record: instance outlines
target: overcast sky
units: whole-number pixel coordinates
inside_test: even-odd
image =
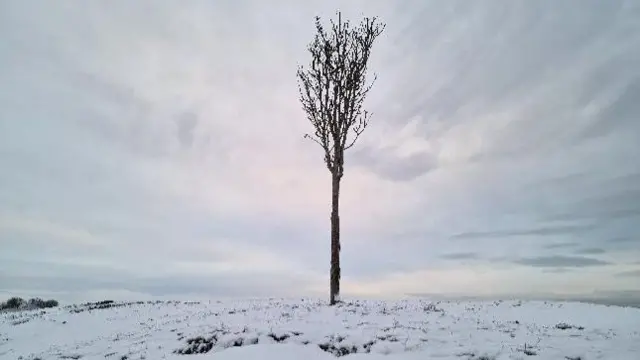
[[[0,292],[68,299],[169,297],[328,296],[330,179],[319,147],[302,136],[312,130],[298,103],[295,70],[310,59],[305,49],[313,34],[313,16],[332,17],[338,8],[355,23],[364,15],[379,16],[388,26],[374,47],[369,69],[379,77],[365,105],[375,114],[368,129],[347,156],[341,196],[343,295],[365,297],[395,297],[411,293],[485,295],[518,294],[629,294],[640,291],[640,16],[639,1],[259,1],[1,1],[0,5]]]

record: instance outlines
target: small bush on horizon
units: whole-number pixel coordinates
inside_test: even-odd
[[[44,300],[40,298],[32,298],[27,301],[22,298],[18,297],[12,297],[4,302],[0,303],[0,311],[5,310],[23,310],[40,309],[51,308],[59,306],[58,301],[53,299],[48,300]]]
[[[11,298],[1,304],[0,305],[0,309],[4,310],[7,309],[18,309],[25,305],[25,300],[19,297],[11,297]]]

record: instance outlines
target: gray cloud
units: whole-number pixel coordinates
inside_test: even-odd
[[[558,274],[568,273],[568,272],[572,271],[571,269],[559,267],[560,268],[555,268],[543,269],[543,272],[547,273]]]
[[[583,248],[585,249],[580,249],[575,252],[576,254],[585,255],[589,255],[602,254],[606,253],[606,250],[599,248]]]
[[[638,242],[638,240],[636,240],[636,238],[629,236],[630,237],[623,236],[619,236],[621,237],[615,237],[611,239],[607,240],[611,243],[627,243]]]
[[[621,95],[604,109],[603,109],[599,120],[585,129],[581,135],[585,139],[606,136],[621,129],[634,130],[636,134],[640,133],[640,125],[637,120],[637,116],[640,111],[640,105],[637,100],[640,96],[640,78],[637,74],[629,73],[632,78],[630,83],[621,90]],[[628,58],[626,63],[630,65],[633,61],[637,61],[637,59]],[[594,86],[600,86],[598,83]]]
[[[544,248],[549,249],[556,249],[573,248],[579,246],[579,243],[568,242],[564,242],[562,243],[557,243],[547,244],[543,246]]]
[[[451,237],[453,239],[470,239],[493,238],[506,238],[520,236],[547,236],[567,234],[579,234],[590,230],[595,227],[592,225],[568,225],[564,226],[542,227],[520,230],[485,231],[467,232],[456,234]]]
[[[640,277],[640,270],[629,270],[631,271],[627,271],[621,272],[616,274],[616,276],[621,277]]]
[[[539,257],[523,258],[513,262],[517,264],[535,267],[540,267],[544,268],[548,267],[557,268],[561,267],[566,268],[575,268],[597,266],[610,265],[611,263],[601,260],[592,258],[573,256],[541,256]]]
[[[419,153],[414,154],[404,157],[398,157],[387,151],[362,147],[353,151],[352,157],[356,166],[364,167],[382,177],[389,180],[402,182],[413,180],[431,170],[437,167],[436,161],[431,154]]]
[[[620,178],[609,181],[606,185],[610,186],[604,191],[596,196],[587,197],[580,200],[573,205],[570,210],[563,213],[553,214],[549,214],[546,218],[558,221],[592,220],[594,219],[621,220],[637,218],[640,213],[640,209],[636,201],[640,200],[640,188],[634,189],[630,187],[637,187],[636,176],[626,178]]]
[[[73,276],[69,277],[59,276],[54,277],[42,276],[1,276],[3,284],[6,288],[24,291],[32,291],[43,290],[64,293],[99,291],[111,290],[116,291],[122,290],[154,296],[180,296],[186,294],[200,294],[209,296],[252,297],[257,296],[262,297],[296,295],[281,290],[293,285],[299,288],[306,285],[305,277],[286,277],[255,273],[250,274],[222,276],[218,275],[180,276],[141,278],[136,276],[100,278],[94,276]]]
[[[441,258],[451,260],[464,260],[475,259],[479,258],[477,253],[469,252],[463,252],[461,253],[452,253],[446,254],[441,256]]]
[[[197,119],[196,115],[190,112],[186,112],[177,117],[176,121],[178,129],[178,138],[182,146],[187,148],[191,146],[194,140],[194,130],[197,124]]]

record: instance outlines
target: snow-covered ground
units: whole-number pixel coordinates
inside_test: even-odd
[[[88,304],[45,310],[5,313],[0,315],[0,359],[109,359],[113,360],[156,359],[197,359],[208,357],[226,360],[282,359],[327,360],[341,355],[349,359],[438,359],[474,360],[527,359],[583,359],[640,360],[640,309],[573,303],[500,301],[492,302],[431,302],[424,300],[411,300],[391,302],[375,301],[350,301],[332,308],[324,302],[309,299],[287,300],[272,299],[219,302],[153,302]]]

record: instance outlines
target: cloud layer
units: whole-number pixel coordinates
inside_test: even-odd
[[[296,66],[309,60],[304,48],[313,35],[313,16],[331,17],[337,8],[355,22],[363,14],[379,16],[388,27],[374,48],[370,66],[379,76],[366,104],[375,117],[359,143],[348,155],[341,202],[344,293],[365,296],[400,296],[407,293],[475,294],[546,293],[590,294],[636,291],[640,241],[635,232],[640,215],[640,105],[640,24],[640,6],[634,0],[565,2],[561,4],[484,2],[361,1],[295,2],[291,1],[177,2],[159,1],[66,4],[16,1],[0,4],[0,242],[0,288],[6,292],[53,293],[71,299],[120,293],[144,296],[233,296],[324,295],[328,270],[328,238],[329,178],[318,146],[301,138],[310,128],[297,101]]]

